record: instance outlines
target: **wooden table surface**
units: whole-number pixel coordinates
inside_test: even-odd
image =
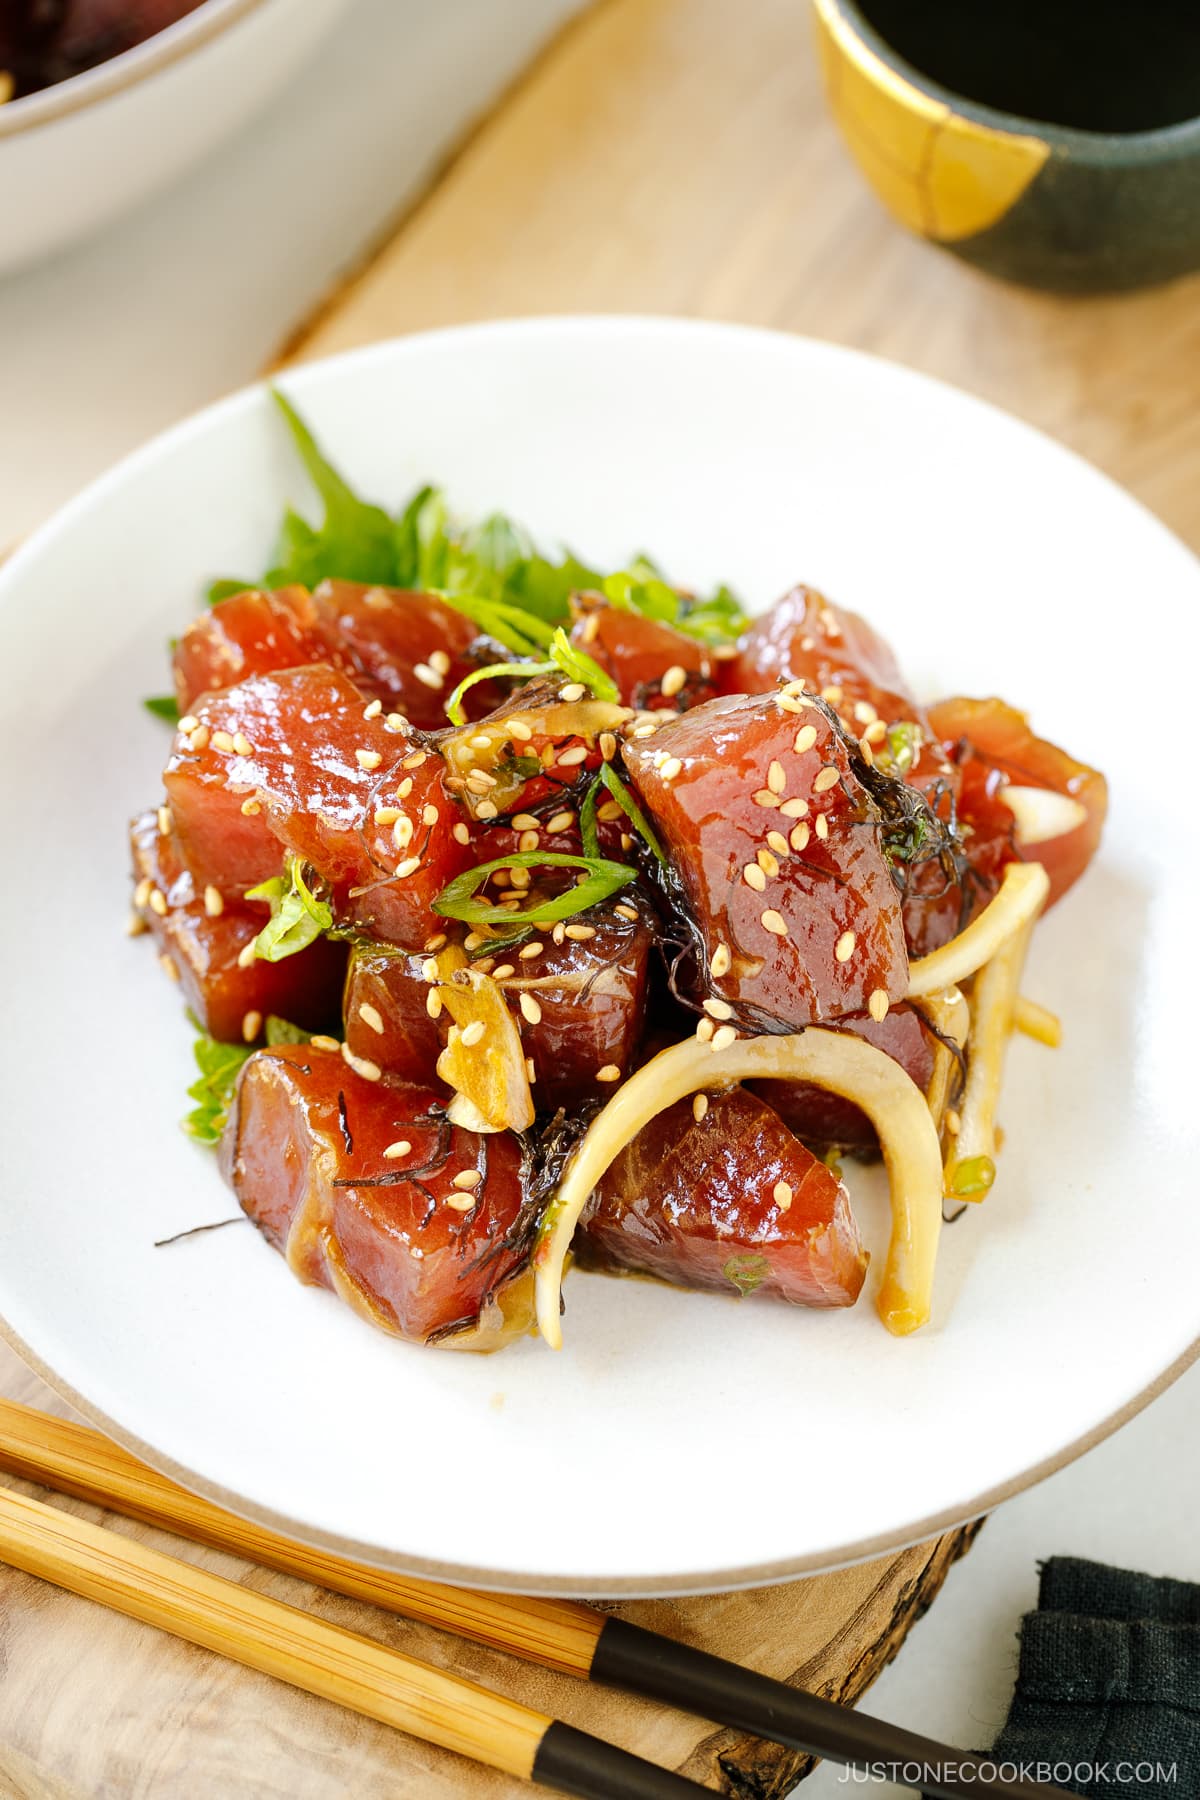
[[[855,345],[943,377],[1040,425],[1107,470],[1193,544],[1200,544],[1200,282],[1193,280],[1144,294],[1078,301],[1005,288],[899,231],[860,182],[824,109],[804,0],[602,0],[544,56],[475,136],[377,257],[282,354],[306,358],[388,335],[483,317],[564,311],[639,311],[742,320]],[[33,1800],[85,1797],[332,1796],[516,1794],[500,1777],[475,1786],[450,1759],[404,1745],[391,1734],[0,1569],[0,1794]],[[936,1589],[954,1546],[943,1543],[832,1579],[760,1595],[641,1609],[674,1629],[839,1691],[857,1691]],[[216,1554],[195,1552],[206,1565],[493,1681],[536,1703],[563,1703],[571,1718],[713,1779],[715,1738],[623,1702],[616,1728],[611,1703],[500,1668],[496,1661]],[[48,1392],[0,1347],[0,1391],[54,1407]],[[757,1793],[778,1793],[783,1772],[777,1764]]]

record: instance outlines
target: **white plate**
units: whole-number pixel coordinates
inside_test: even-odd
[[[889,1338],[868,1303],[834,1315],[572,1275],[562,1355],[529,1340],[491,1359],[436,1354],[379,1336],[325,1293],[301,1287],[249,1226],[154,1250],[153,1240],[232,1211],[212,1158],[179,1133],[191,1037],[145,943],[125,941],[127,814],[156,798],[166,736],[137,703],[165,686],[163,640],[194,611],[200,577],[262,567],[284,499],[306,499],[291,450],[261,389],[239,395],[149,445],[61,513],[0,576],[0,842],[4,842],[0,1314],[37,1367],[120,1439],[237,1510],[355,1555],[476,1584],[595,1594],[703,1590],[813,1570],[909,1541],[979,1512],[1095,1441],[1189,1360],[1200,1332],[1200,1214],[1186,954],[1195,929],[1197,850],[1186,801],[1193,721],[1170,672],[1196,666],[1200,567],[1162,527],[1093,470],[1017,422],[915,374],[821,344],[712,325],[612,319],[521,322],[412,338],[297,371],[285,383],[356,483],[394,504],[423,478],[441,479],[467,515],[499,507],[603,561],[649,547],[681,581],[732,580],[759,606],[803,576],[878,623],[924,691],[1002,692],[1112,780],[1112,821],[1086,882],[1039,927],[1026,988],[1066,1019],[1060,1053],[1016,1041],[1002,1108],[1006,1139],[997,1189],[944,1237],[934,1323],[910,1341]],[[869,1241],[882,1246],[885,1214],[877,1176],[850,1176]]]

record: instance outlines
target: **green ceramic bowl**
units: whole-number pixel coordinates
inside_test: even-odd
[[[992,7],[990,29],[1013,32],[1007,45],[979,41],[980,11],[959,0],[957,20],[945,1],[813,0],[825,81],[835,117],[862,172],[895,217],[910,229],[992,274],[1034,286],[1067,292],[1112,291],[1156,283],[1200,268],[1200,115],[1200,83],[1200,27],[1184,8],[1131,0],[1085,15],[1069,5],[1057,9],[1057,37],[1045,27],[1054,8]],[[1069,122],[1051,124],[996,105],[995,94],[1009,92]],[[968,98],[943,83],[961,69],[964,86],[988,99]],[[1079,15],[1076,39],[1063,35],[1072,10]],[[1145,33],[1145,46],[1132,54],[1129,32]],[[1096,29],[1102,11],[1112,29],[1108,39]],[[907,60],[896,43],[921,61]]]

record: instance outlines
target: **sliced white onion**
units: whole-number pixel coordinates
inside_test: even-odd
[[[954,1142],[953,1162],[947,1172],[948,1191],[953,1192],[954,1168],[983,1157],[994,1163],[996,1153],[995,1120],[1007,1048],[1014,1026],[1019,983],[1032,929],[1032,921],[1011,937],[980,973],[973,986],[968,1051],[968,1074],[960,1110],[960,1127]],[[973,1194],[961,1194],[959,1198],[981,1200],[986,1197],[987,1187]]]
[[[935,1126],[940,1129],[949,1099],[951,1081],[959,1060],[944,1039],[948,1038],[961,1049],[967,1041],[970,1016],[966,1000],[957,986],[927,996],[918,1008],[929,1020],[940,1035],[933,1052],[933,1065],[926,1091],[926,1101]]]
[[[1034,787],[1006,784],[998,789],[997,798],[1014,813],[1014,837],[1019,846],[1026,848],[1060,837],[1078,828],[1087,818],[1087,809],[1074,798],[1051,790]]]
[[[1018,995],[1014,1009],[1014,1027],[1026,1036],[1051,1048],[1058,1048],[1062,1040],[1062,1024],[1057,1014],[1025,996]]]
[[[884,1324],[895,1334],[907,1334],[928,1320],[942,1213],[942,1165],[938,1134],[922,1092],[890,1055],[847,1033],[811,1027],[797,1034],[740,1039],[718,1052],[694,1036],[661,1052],[629,1079],[593,1122],[575,1152],[541,1226],[533,1257],[539,1331],[549,1346],[561,1349],[560,1299],[565,1259],[587,1200],[617,1155],[658,1113],[689,1094],[750,1079],[806,1080],[851,1100],[867,1114],[878,1135],[890,1181],[892,1228],[882,1284],[875,1302]]]
[[[1000,888],[988,906],[964,930],[939,949],[909,965],[908,998],[920,998],[964,981],[991,959],[1013,935],[1032,922],[1044,904],[1049,892],[1049,879],[1043,866],[1036,862],[1012,862],[1005,868]]]

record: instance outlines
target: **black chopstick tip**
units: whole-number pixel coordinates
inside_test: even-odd
[[[556,1720],[550,1724],[543,1736],[531,1772],[534,1783],[586,1800],[681,1800],[707,1791],[686,1777],[658,1766]]]

